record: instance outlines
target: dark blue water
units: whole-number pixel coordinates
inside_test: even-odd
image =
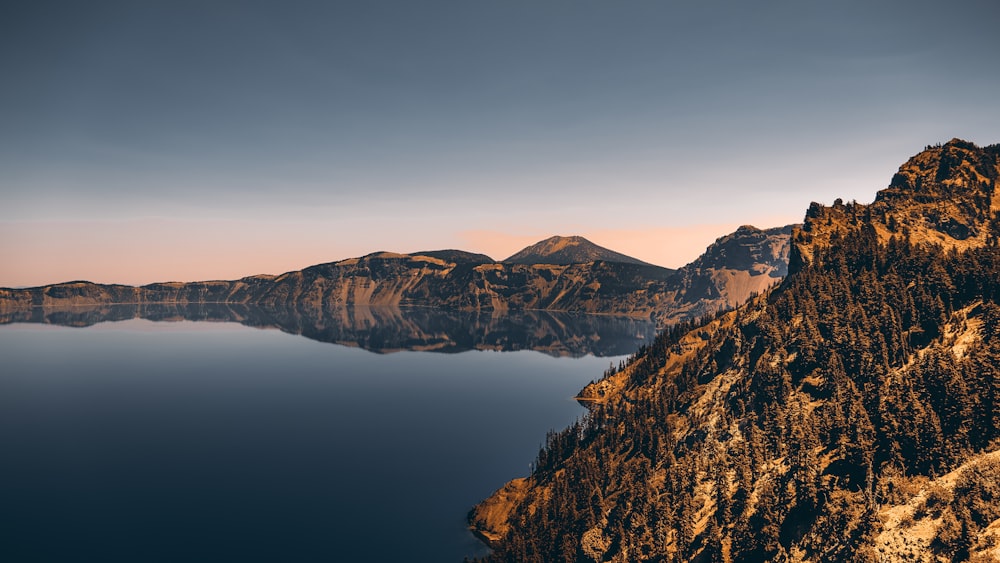
[[[565,427],[584,412],[570,397],[617,358],[559,358],[533,351],[437,354],[403,351],[387,355],[231,323],[155,322],[138,319],[77,328],[24,324],[0,325],[0,561],[88,562],[265,561],[457,561],[484,549],[465,528],[466,511],[508,479],[525,474],[547,429]]]

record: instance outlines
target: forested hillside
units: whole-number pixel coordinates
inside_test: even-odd
[[[996,194],[1000,145],[981,148],[961,140],[928,148],[905,164],[873,204],[814,205],[795,234],[789,275],[781,285],[732,312],[675,327],[580,393],[591,410],[576,426],[549,435],[530,477],[513,481],[470,513],[471,525],[495,548],[490,561],[995,561],[1000,551],[1000,464],[990,452],[1000,449],[1000,198]]]

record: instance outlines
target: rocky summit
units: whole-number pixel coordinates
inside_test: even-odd
[[[597,245],[580,236],[554,236],[522,249],[502,262],[509,264],[575,264],[599,261],[649,266],[653,265]]]

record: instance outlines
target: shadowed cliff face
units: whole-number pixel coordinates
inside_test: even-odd
[[[764,231],[744,226],[710,246],[704,256],[677,271],[636,261],[616,261],[617,253],[598,248],[605,259],[574,263],[497,263],[484,256],[455,250],[437,251],[409,255],[381,252],[274,276],[256,276],[230,281],[156,283],[139,287],[74,282],[26,289],[0,289],[0,313],[25,312],[35,307],[54,308],[116,304],[191,303],[219,303],[253,305],[277,310],[290,308],[316,315],[338,308],[356,306],[395,307],[440,307],[465,311],[541,310],[607,314],[656,320],[661,326],[734,306],[778,281],[787,268],[789,227]],[[564,260],[568,246],[552,249],[550,243],[543,254]]]
[[[777,283],[787,274],[790,250],[790,240],[794,225],[763,230],[750,226],[743,226],[733,233],[719,238],[696,260],[680,269],[676,278],[678,287],[671,314],[663,316],[666,325],[680,321],[697,318],[740,305],[752,295],[762,293]]]
[[[147,303],[53,308],[39,307],[0,315],[0,324],[19,323],[36,323],[78,327],[138,318],[163,322],[187,320],[194,321],[235,322],[258,328],[271,328],[319,341],[360,348],[377,353],[388,353],[405,350],[453,353],[474,350],[513,351],[532,350],[555,356],[617,356],[629,354],[655,337],[655,325],[648,321],[619,317],[538,311],[509,312],[505,314],[425,308],[367,307],[343,307],[320,312],[290,308],[265,308],[247,305],[214,303],[176,304]]]

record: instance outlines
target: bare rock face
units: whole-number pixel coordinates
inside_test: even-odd
[[[709,247],[703,255],[684,268],[688,270],[736,270],[745,271],[754,276],[763,275],[775,278],[783,278],[787,273],[788,254],[789,248],[788,241],[792,231],[793,225],[763,230],[749,225],[743,225],[731,234],[719,238]]]
[[[778,283],[787,274],[793,225],[763,230],[745,225],[728,235],[718,238],[699,258],[678,270],[677,287],[671,307],[665,309],[660,319],[664,325],[708,315],[740,305],[753,295],[761,293]]]

